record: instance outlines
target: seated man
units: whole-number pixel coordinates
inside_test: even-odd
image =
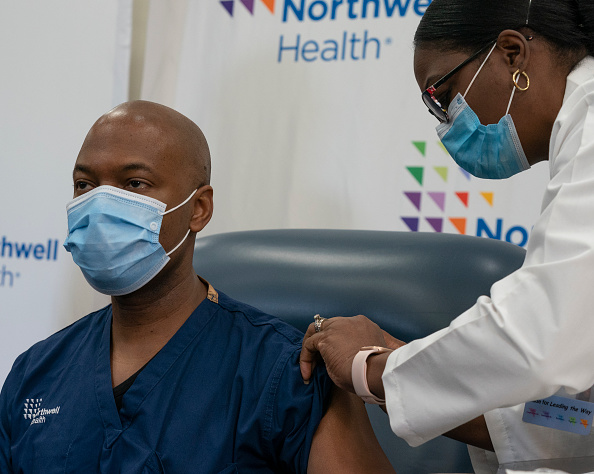
[[[219,293],[191,270],[195,236],[210,220],[213,208],[209,150],[203,134],[193,122],[170,108],[149,102],[138,101],[120,105],[99,119],[92,127],[83,144],[74,167],[74,200],[67,205],[69,234],[64,245],[93,288],[112,297],[112,303],[37,344],[17,359],[0,395],[0,473],[140,473],[393,472],[372,431],[362,401],[335,388],[323,369],[317,370],[308,385],[302,381],[298,364],[302,334],[283,322]]]

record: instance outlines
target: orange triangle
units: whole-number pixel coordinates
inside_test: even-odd
[[[461,234],[465,234],[467,218],[449,218],[450,221],[458,231]]]
[[[262,0],[262,3],[269,9],[272,14],[274,14],[275,0]]]
[[[486,200],[491,207],[493,206],[493,202],[494,194],[493,192],[480,192],[481,196]]]

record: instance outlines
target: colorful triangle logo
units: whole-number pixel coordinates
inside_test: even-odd
[[[449,218],[450,221],[458,231],[461,234],[466,234],[466,225],[467,219],[465,218]]]
[[[471,176],[470,173],[465,170],[461,168],[459,168],[459,169],[465,177],[466,179],[470,181],[471,180]]]
[[[458,197],[465,207],[468,207],[469,199],[469,193],[467,192],[455,192],[456,196]]]
[[[421,200],[422,196],[420,192],[404,192],[405,195],[416,208],[416,209],[420,211],[421,209]]]
[[[407,167],[407,169],[414,178],[418,181],[421,186],[423,185],[423,181],[424,169],[423,167]]]
[[[275,0],[261,0],[262,2],[268,9],[272,14],[274,14],[275,6]]]
[[[422,141],[413,141],[412,143],[425,158],[426,155],[426,142]]]
[[[224,7],[232,18],[234,14],[234,6],[235,0],[220,0],[220,4]],[[254,4],[255,0],[239,0],[249,12],[253,15],[255,6]],[[274,14],[275,6],[275,0],[261,0],[262,2],[271,13]]]
[[[441,218],[426,218],[426,220],[435,231],[435,232],[440,233],[442,232],[443,224],[443,219]]]
[[[447,182],[448,176],[448,167],[442,167],[436,166],[438,167],[434,167],[434,169],[444,182]]]
[[[444,212],[445,210],[445,193],[443,192],[429,192],[428,194],[440,209],[440,210]]]
[[[417,232],[419,227],[419,218],[413,217],[403,217],[401,218],[403,221],[412,232]]]
[[[438,141],[437,143],[440,148],[449,156],[451,155],[449,153],[441,141]]]
[[[246,8],[250,13],[251,14],[253,15],[254,7],[254,0],[239,0]]]
[[[234,3],[234,1],[232,0],[221,0],[220,2],[221,4],[229,14],[232,18],[233,17]]]
[[[491,207],[493,207],[494,199],[494,193],[492,192],[481,192],[480,194]]]

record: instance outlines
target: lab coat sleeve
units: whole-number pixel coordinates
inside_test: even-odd
[[[449,327],[397,350],[389,358],[383,376],[388,411],[392,430],[414,447],[495,408],[511,406],[530,400],[548,397],[564,386],[569,393],[581,392],[594,384],[592,329],[594,325],[592,302],[594,274],[594,133],[594,94],[590,93],[566,112],[567,117],[556,124],[551,145],[555,158],[551,164],[553,176],[545,194],[542,214],[533,229],[523,267],[492,286],[490,297],[480,297],[475,305],[453,321]]]

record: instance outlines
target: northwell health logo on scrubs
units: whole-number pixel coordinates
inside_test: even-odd
[[[24,403],[24,419],[31,420],[30,425],[37,424],[46,423],[46,416],[53,415],[58,415],[60,410],[60,406],[50,409],[40,408],[43,400],[42,398],[36,399],[30,398],[32,399],[26,399]]]

